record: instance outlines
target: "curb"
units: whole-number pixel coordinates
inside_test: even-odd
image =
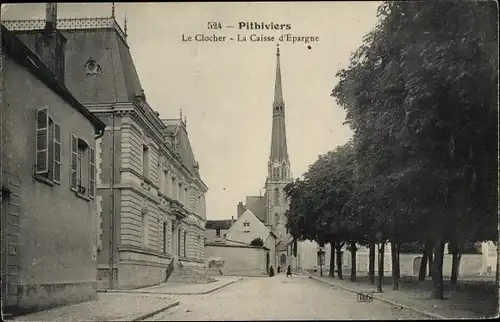
[[[243,278],[239,278],[239,279],[232,281],[226,284],[220,286],[208,291],[200,293],[192,293],[195,294],[209,294],[216,291],[228,286],[239,281],[243,280]]]
[[[240,278],[240,279],[235,280],[219,286],[210,290],[202,292],[183,292],[179,293],[169,292],[159,292],[149,291],[127,290],[113,290],[99,291],[97,292],[106,293],[118,293],[139,294],[143,294],[164,295],[203,295],[211,293],[230,285],[243,279],[244,278]]]
[[[447,318],[440,315],[424,311],[419,309],[395,302],[391,300],[380,298],[379,296],[373,295],[373,298],[382,302],[392,305],[405,308],[416,312],[423,315],[437,319],[445,320]],[[308,277],[319,282],[333,286],[349,292],[358,294],[360,292],[357,292],[351,289],[345,287],[330,283],[313,276]]]
[[[118,321],[141,321],[157,314],[162,312],[179,305],[181,303],[178,301],[176,301],[164,307],[153,311],[148,313],[142,314],[138,316],[130,318],[131,317],[129,317],[125,319],[117,320]]]

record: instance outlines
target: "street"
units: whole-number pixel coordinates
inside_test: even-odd
[[[299,319],[303,320],[346,319],[416,319],[427,318],[409,310],[396,308],[376,300],[372,302],[358,302],[356,295],[313,280],[303,276],[296,276],[283,282],[285,275],[281,274],[272,278],[261,277],[247,278],[207,295],[186,295],[173,297],[181,302],[179,306],[150,318],[145,321],[176,320],[266,320]]]

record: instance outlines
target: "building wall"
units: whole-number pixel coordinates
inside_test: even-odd
[[[218,242],[223,242],[224,240],[224,235],[230,230],[228,229],[220,230],[220,237],[217,237],[215,229],[206,229],[204,233],[205,238],[207,243]]]
[[[211,275],[220,275],[219,270],[222,272],[222,275],[244,276],[262,276],[267,275],[266,270],[266,254],[269,252],[263,248],[247,246],[211,245],[209,244],[205,246],[205,261],[207,269],[207,273]],[[224,265],[219,268],[211,268],[211,261],[223,261]]]
[[[114,257],[114,266],[117,270],[115,286],[123,289],[157,284],[164,281],[167,266],[174,255],[179,254],[179,259],[188,266],[193,265],[197,267],[204,264],[204,219],[204,208],[201,189],[190,183],[191,178],[180,169],[177,161],[161,148],[163,138],[158,138],[150,128],[131,114],[123,112],[115,116],[115,125],[114,132],[115,150],[119,159],[115,161],[115,183],[114,187],[115,201],[114,209],[115,221],[115,244],[117,248]],[[112,206],[110,202],[110,184],[103,181],[100,186],[102,194],[102,203],[100,216],[103,230],[99,263],[100,271],[99,277],[100,286],[104,288],[109,286],[109,235],[109,215]],[[188,210],[194,210],[198,212],[189,213],[181,222],[179,252],[177,246],[177,240],[173,241],[172,229],[175,219],[170,206],[173,201],[178,201]],[[112,139],[110,135],[103,138],[101,160],[110,159],[109,155]],[[99,171],[103,172],[101,179],[110,178],[109,173],[114,170],[102,161]],[[149,147],[149,158],[143,163],[143,146]],[[188,195],[179,194],[178,182],[182,182],[181,190],[188,188]],[[164,247],[163,223],[167,225],[166,234],[167,247]],[[123,252],[134,253],[136,257],[123,257]],[[121,104],[129,108],[137,108],[132,103]],[[101,119],[110,121],[103,112]],[[147,174],[142,171],[146,165],[149,170]],[[174,188],[172,178],[175,178],[176,184]],[[109,211],[105,211],[107,206]],[[136,258],[140,255],[141,259]]]
[[[265,200],[266,206],[266,210],[268,221],[273,227],[276,231],[278,238],[286,239],[286,231],[285,224],[286,220],[285,213],[289,207],[289,202],[283,189],[291,180],[287,180],[275,181],[269,180],[266,186]],[[276,189],[278,192],[277,194]]]
[[[255,238],[261,238],[265,242],[270,235],[270,231],[254,214],[247,210],[244,214],[239,217],[237,221],[233,224],[227,233],[225,237],[229,240],[236,241],[248,244]],[[245,227],[245,223],[249,223],[249,227]]]
[[[22,67],[5,56],[3,68],[2,142],[3,146],[2,161],[3,170],[19,178],[19,219],[20,231],[19,246],[17,250],[19,261],[19,306],[24,309],[34,308],[38,309],[55,305],[86,300],[96,296],[96,266],[97,224],[95,212],[96,205],[94,200],[77,197],[70,187],[71,131],[77,136],[86,140],[90,147],[94,148],[94,126],[82,115]],[[36,142],[35,110],[48,105],[51,117],[60,124],[61,134],[61,175],[60,184],[50,185],[34,178]]]
[[[479,254],[462,254],[459,270],[459,276],[467,277],[480,275],[484,270],[483,259],[483,255]],[[315,242],[306,241],[299,244],[299,259],[301,268],[305,270],[319,270],[317,258],[317,247]],[[418,276],[418,272],[420,265],[420,260],[423,254],[400,254],[400,271],[402,276]],[[364,275],[368,274],[369,262],[369,251],[364,247],[359,247],[356,257],[356,270],[358,274]],[[390,243],[385,246],[384,259],[384,271],[386,275],[390,275],[392,271],[391,252],[386,250],[390,249]],[[443,275],[447,277],[451,275],[452,259],[452,255],[445,252],[443,263]],[[347,270],[351,270],[351,253],[343,248],[342,265],[343,269]],[[327,274],[329,270],[330,258],[330,245],[328,244],[323,248],[325,251],[325,264],[323,267],[323,273]]]

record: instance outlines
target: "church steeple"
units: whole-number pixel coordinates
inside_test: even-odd
[[[274,98],[272,106],[273,110],[273,115],[271,146],[270,157],[268,165],[268,177],[272,180],[285,180],[291,177],[289,157],[288,158],[285,122],[285,105],[283,97],[282,81],[281,77],[280,54],[279,45],[277,45],[276,58],[276,74],[275,83]]]
[[[280,58],[279,44],[277,44],[277,54],[276,52],[277,59],[276,72],[275,85],[275,89],[273,106],[279,105],[283,105],[284,104],[283,99],[282,86],[281,79]]]
[[[289,165],[289,160],[287,151],[287,147],[285,123],[285,104],[283,98],[281,75],[280,56],[279,46],[278,44],[276,55],[277,59],[275,84],[274,99],[272,106],[273,108],[273,122],[272,127],[271,150],[269,164],[270,168],[274,164],[278,163],[281,165]]]

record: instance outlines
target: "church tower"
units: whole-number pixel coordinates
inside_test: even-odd
[[[284,241],[288,241],[285,225],[285,213],[288,208],[289,203],[283,190],[286,185],[292,181],[292,176],[289,158],[287,150],[287,145],[285,123],[285,104],[283,98],[281,75],[279,44],[276,53],[277,59],[274,98],[272,106],[272,118],[273,116],[270,158],[268,164],[268,173],[266,181],[265,192],[266,224],[272,227],[279,239]]]

